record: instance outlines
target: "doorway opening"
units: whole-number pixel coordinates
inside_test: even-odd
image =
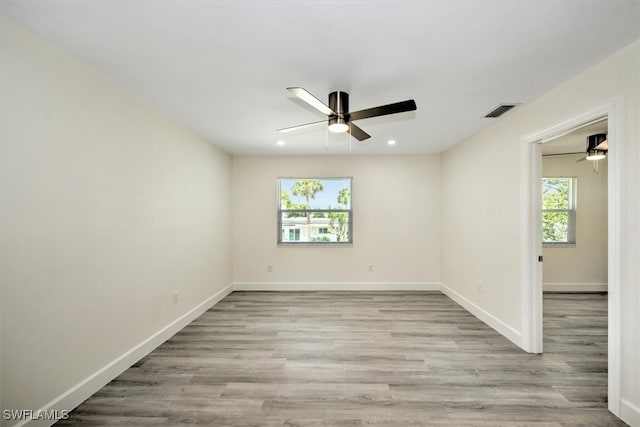
[[[559,136],[542,144],[541,220],[542,242],[543,339],[544,359],[558,363],[558,370],[553,379],[554,389],[569,400],[582,399],[594,408],[601,407],[607,400],[607,231],[607,180],[608,120],[604,119]],[[589,141],[602,141],[601,148],[587,159],[586,153]],[[577,375],[581,378],[579,388],[573,381]]]
[[[522,216],[521,220],[522,234],[522,341],[523,348],[530,353],[543,353],[543,256],[542,233],[542,180],[543,176],[542,151],[543,144],[606,120],[606,133],[610,142],[607,154],[606,177],[606,190],[607,195],[606,224],[599,224],[606,230],[607,238],[606,264],[607,316],[607,408],[619,418],[621,410],[620,387],[620,361],[621,353],[620,330],[620,269],[620,219],[621,215],[620,188],[622,173],[622,154],[624,150],[624,135],[621,121],[623,104],[621,100],[617,99],[612,102],[522,138],[522,173],[521,177],[522,199]]]

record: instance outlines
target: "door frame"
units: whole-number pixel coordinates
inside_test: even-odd
[[[608,199],[607,203],[608,215],[608,410],[620,418],[621,408],[621,259],[621,185],[624,174],[623,165],[625,138],[623,118],[624,101],[622,97],[618,97],[605,104],[521,138],[521,226],[522,346],[529,353],[543,353],[542,276],[542,263],[538,258],[542,253],[541,222],[540,210],[541,203],[542,153],[541,145],[547,140],[601,118],[608,118],[608,138],[611,142],[608,149]]]

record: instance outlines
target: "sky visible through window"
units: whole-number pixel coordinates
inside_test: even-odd
[[[351,180],[347,178],[343,179],[316,179],[323,184],[323,190],[319,192],[315,195],[315,199],[310,199],[310,209],[325,209],[330,206],[334,208],[338,208],[338,202],[337,202],[339,191],[344,188],[350,188]],[[281,189],[287,192],[292,202],[296,204],[305,204],[306,202],[304,196],[294,196],[292,193],[291,188],[299,178],[293,178],[291,179],[281,179]],[[350,205],[346,207],[350,209]]]

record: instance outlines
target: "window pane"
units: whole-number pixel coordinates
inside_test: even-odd
[[[542,212],[542,230],[543,242],[550,243],[568,243],[568,226],[569,216],[568,212]]]
[[[576,204],[576,178],[566,177],[542,177],[542,239],[544,243],[563,243],[574,244],[576,240],[575,232]]]
[[[323,212],[324,216],[319,218],[314,215],[314,212],[305,213],[300,211],[290,212],[283,211],[281,214],[281,234],[283,237],[283,242],[350,242],[350,235],[349,212]]]
[[[324,179],[306,178],[289,178],[280,180],[280,209],[329,209],[333,208],[344,209],[351,209],[351,180],[348,178]]]
[[[542,178],[542,209],[570,209],[571,191],[571,178]]]

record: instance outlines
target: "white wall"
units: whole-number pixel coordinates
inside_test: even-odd
[[[520,212],[520,187],[522,138],[611,102],[614,97],[623,97],[626,150],[623,156],[622,217],[622,321],[622,398],[627,404],[627,414],[633,412],[630,405],[640,406],[640,349],[638,333],[640,329],[639,262],[639,184],[640,152],[639,111],[640,41],[631,45],[521,109],[500,119],[492,126],[466,140],[444,153],[441,158],[442,206],[442,282],[508,326],[521,331],[521,312],[520,253],[521,247]],[[483,293],[478,292],[476,284],[479,279],[484,281]]]
[[[5,19],[1,20],[1,66],[2,114],[1,132],[2,256],[2,408],[37,409],[58,397],[231,284],[231,157],[217,148],[120,89],[93,70],[49,46]],[[180,301],[173,305],[171,293],[177,289]]]
[[[589,161],[576,162],[576,157],[548,157],[543,159],[543,177],[557,177],[561,176],[577,178],[576,241],[575,246],[547,246],[543,248],[544,261],[543,266],[544,289],[557,291],[588,290],[597,291],[606,290],[607,280],[607,244],[607,159],[599,161],[598,174],[593,173],[593,163]]]
[[[440,201],[439,156],[384,156],[362,157],[342,156],[290,157],[234,157],[233,165],[234,225],[234,240],[233,275],[235,283],[298,283],[302,282],[345,283],[385,283],[394,282],[391,286],[436,283],[440,280],[439,233],[439,207]],[[277,247],[277,221],[278,204],[277,177],[333,177],[353,176],[352,190],[353,222],[353,247]],[[273,265],[273,272],[267,272],[267,264]],[[370,264],[374,264],[374,272],[367,271]]]

